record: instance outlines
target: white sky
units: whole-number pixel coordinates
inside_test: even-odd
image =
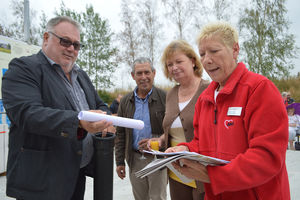
[[[111,27],[112,31],[117,32],[120,30],[120,4],[121,0],[64,0],[66,7],[79,12],[81,11],[85,11],[86,5],[93,5],[95,12],[99,13],[101,17],[108,20]],[[296,36],[296,43],[299,48],[300,46],[300,0],[287,0],[288,17],[291,23],[290,28],[290,32]],[[41,11],[44,11],[48,17],[48,19],[54,16],[54,10],[60,8],[61,0],[30,0],[30,8],[38,12],[37,16],[41,15]],[[10,0],[1,0],[0,15],[1,16],[0,20],[1,22],[10,21],[12,17],[10,6]],[[300,70],[300,52],[298,52],[299,58],[294,60],[295,69],[291,72],[297,74]],[[156,82],[163,83],[167,84],[168,83],[163,76],[161,72],[158,71],[156,78]],[[127,84],[133,87],[135,82],[129,81]],[[117,87],[121,87],[122,83],[116,81]],[[131,79],[131,77],[128,73],[128,79]],[[124,80],[121,81],[124,82]]]

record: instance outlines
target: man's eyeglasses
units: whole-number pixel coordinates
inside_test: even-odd
[[[84,47],[84,45],[79,43],[80,42],[73,42],[67,39],[61,37],[50,31],[47,31],[52,34],[59,39],[60,39],[60,43],[59,41],[60,45],[61,45],[68,48],[69,47],[72,45],[74,46],[74,49],[78,51],[79,50]]]

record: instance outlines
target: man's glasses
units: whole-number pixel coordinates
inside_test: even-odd
[[[84,47],[84,45],[79,43],[80,42],[73,42],[67,39],[61,37],[50,31],[47,31],[52,34],[59,39],[60,39],[60,43],[59,41],[60,45],[61,45],[68,48],[69,47],[72,45],[74,46],[74,49],[78,51],[79,50]]]

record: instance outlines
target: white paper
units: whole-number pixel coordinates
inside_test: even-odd
[[[93,122],[103,120],[105,120],[114,124],[112,125],[129,128],[138,129],[140,130],[144,128],[144,122],[140,120],[138,120],[127,118],[109,115],[98,113],[86,111],[81,111],[80,113],[79,111],[78,118],[79,120],[83,120]]]
[[[189,183],[193,181],[193,179],[190,179],[183,175],[177,170],[175,169],[171,163],[169,163],[166,165],[183,183]]]
[[[143,150],[143,152],[155,155],[162,156],[167,156],[182,155],[199,155],[198,153],[194,152],[185,151],[175,152],[171,152],[167,153],[151,149],[149,150]]]
[[[178,172],[171,164],[173,162],[183,158],[194,160],[204,165],[204,166],[211,165],[211,166],[224,165],[230,163],[229,161],[224,160],[212,157],[199,154],[198,153],[185,151],[179,152],[166,153],[152,150],[150,151],[143,150],[143,152],[155,155],[165,156],[165,158],[153,160],[153,161],[149,163],[149,164],[139,171],[134,174],[138,177],[143,178],[162,168],[167,167],[175,173],[183,182],[188,183],[192,180],[188,178]]]

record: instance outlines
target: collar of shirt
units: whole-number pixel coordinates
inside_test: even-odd
[[[67,81],[67,78],[65,74],[60,65],[56,63],[51,59],[42,51],[42,52],[45,56],[49,62],[51,66],[55,67],[55,68],[59,75],[66,79]],[[71,71],[70,70],[71,80],[72,81],[76,80],[78,73],[79,69],[80,69],[78,65],[75,63]]]
[[[140,101],[144,102],[148,101],[150,95],[152,94],[153,88],[151,88],[151,89],[148,93],[146,97],[147,98],[143,98],[145,99],[139,97],[137,93],[137,91],[138,87],[137,86],[134,90],[135,101]]]

